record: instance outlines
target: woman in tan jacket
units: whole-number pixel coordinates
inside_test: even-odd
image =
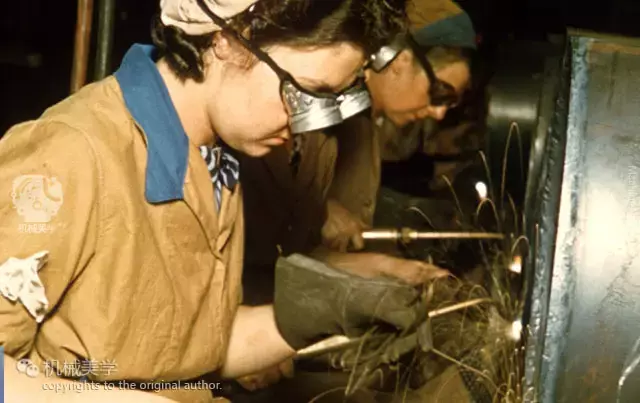
[[[373,53],[364,74],[372,100],[372,109],[320,133],[310,133],[298,137],[286,147],[279,147],[265,158],[245,158],[242,165],[246,193],[250,195],[245,206],[249,218],[246,255],[247,268],[253,274],[244,284],[258,302],[271,300],[270,292],[258,293],[273,286],[273,265],[280,253],[304,252],[345,271],[368,277],[396,277],[407,283],[419,283],[447,275],[446,271],[422,261],[405,259],[374,252],[352,252],[364,248],[361,232],[372,225],[378,191],[380,186],[381,160],[406,158],[406,151],[415,152],[418,144],[419,127],[425,119],[442,120],[449,109],[456,106],[470,82],[468,53],[475,48],[475,33],[470,18],[460,7],[450,0],[408,0],[405,12],[413,41],[409,43],[403,35],[391,39]],[[275,367],[268,371],[243,379],[243,385],[250,388],[263,387],[278,380],[283,369]],[[254,281],[259,275],[262,281]]]
[[[371,307],[358,306],[356,314],[342,316],[356,305],[336,296],[359,280],[333,274],[330,268],[299,269],[291,262],[282,265],[282,284],[273,306],[240,307],[244,232],[242,197],[234,151],[260,157],[290,138],[289,122],[300,112],[300,102],[338,102],[338,94],[351,86],[363,64],[365,55],[401,27],[391,9],[377,0],[161,0],[161,17],[154,29],[154,46],[133,45],[115,75],[90,85],[46,111],[39,119],[14,126],[0,141],[0,284],[0,345],[5,353],[6,401],[14,402],[92,401],[159,402],[170,398],[188,403],[213,401],[216,389],[199,382],[207,374],[235,378],[285,360],[299,349],[331,334],[356,333],[374,317],[403,328],[396,320],[385,320]],[[414,298],[411,289],[370,283],[355,286],[359,290],[398,291],[397,302],[405,304]],[[340,280],[331,293],[313,292],[319,275],[324,285]],[[137,390],[161,389],[159,393],[142,393]],[[407,307],[408,320],[417,314]]]
[[[470,18],[460,7],[450,0],[411,0],[408,4],[407,13],[411,32],[410,41],[402,40],[389,43],[383,50],[372,56],[371,68],[366,70],[367,85],[373,100],[372,113],[368,115],[362,114],[333,129],[339,150],[327,196],[327,218],[322,227],[322,239],[324,244],[335,250],[345,250],[349,247],[360,249],[365,245],[360,232],[372,225],[378,191],[380,186],[381,164],[383,160],[397,160],[405,158],[417,151],[425,120],[438,121],[443,119],[448,110],[457,106],[470,83],[469,53],[476,48],[476,35]]]
[[[408,0],[406,14],[414,43],[407,43],[405,35],[390,39],[374,53],[364,73],[372,101],[372,111],[367,111],[321,133],[311,133],[300,136],[264,158],[244,158],[242,165],[248,199],[245,208],[250,217],[246,257],[249,269],[265,278],[262,285],[270,281],[273,265],[279,253],[303,252],[311,254],[335,267],[369,277],[394,276],[410,283],[419,283],[448,273],[425,262],[398,258],[379,253],[349,253],[348,249],[363,249],[362,231],[372,225],[377,193],[380,185],[381,158],[394,153],[393,146],[416,137],[411,127],[419,124],[426,118],[441,120],[449,108],[456,104],[469,83],[469,67],[465,49],[475,48],[475,33],[469,17],[451,0]],[[433,88],[445,88],[439,100],[432,97]]]

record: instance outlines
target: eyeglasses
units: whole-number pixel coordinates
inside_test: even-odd
[[[398,37],[388,45],[383,47],[374,54],[371,57],[367,67],[378,73],[385,69],[395,60],[403,49],[410,48],[414,55],[424,70],[430,83],[429,90],[430,104],[434,106],[445,106],[448,108],[452,108],[458,105],[460,101],[460,96],[454,87],[450,84],[438,78],[435,73],[433,67],[426,57],[428,49],[418,44],[411,34],[398,36]]]
[[[347,89],[338,93],[332,93],[312,91],[304,88],[294,79],[292,75],[283,69],[264,51],[228,26],[226,21],[212,12],[206,5],[203,0],[197,0],[197,4],[214,23],[233,36],[247,49],[274,71],[280,80],[280,92],[290,118],[290,129],[293,134],[297,134],[321,129],[342,123],[346,119],[369,108],[371,104],[371,100],[363,79],[358,79]]]

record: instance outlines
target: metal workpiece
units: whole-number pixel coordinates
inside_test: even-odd
[[[563,47],[549,42],[514,41],[503,44],[495,61],[496,69],[487,87],[488,103],[487,128],[484,147],[491,177],[496,192],[502,180],[503,167],[509,174],[506,178],[505,191],[512,196],[516,204],[520,206],[524,203],[523,198],[528,177],[528,162],[535,153],[533,149],[539,141],[538,131],[545,125],[540,119],[545,115],[545,99],[552,90],[549,85],[558,72],[558,66],[563,54]],[[510,157],[505,160],[506,154]]]
[[[420,231],[409,228],[401,228],[399,229],[382,229],[363,231],[361,236],[366,240],[388,240],[406,243],[419,240],[448,239],[477,239],[481,240],[486,239],[504,239],[504,234],[500,233],[474,232],[446,232]]]
[[[537,402],[545,387],[540,382],[541,375],[542,357],[544,349],[552,268],[563,174],[571,67],[570,47],[567,51],[561,63],[557,65],[555,74],[549,74],[545,82],[546,89],[542,95],[540,114],[532,143],[532,151],[529,162],[529,175],[525,197],[525,229],[531,249],[526,259],[523,287],[524,306],[523,321],[527,328],[527,341],[524,364],[524,401],[528,403]]]
[[[554,113],[547,116],[550,122],[543,156],[535,179],[540,183],[528,188],[528,234],[534,247],[526,266],[531,267],[527,321],[529,327],[525,368],[527,385],[537,391],[537,402],[636,402],[640,394],[640,371],[636,371],[640,357],[640,192],[640,41],[571,30],[569,34],[563,72],[559,75]]]

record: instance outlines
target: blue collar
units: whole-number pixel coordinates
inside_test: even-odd
[[[145,195],[149,203],[160,203],[183,199],[183,186],[187,168],[189,151],[189,142],[163,80],[158,71],[153,58],[155,50],[154,46],[135,44],[127,52],[120,67],[114,74],[122,90],[126,106],[134,119],[146,134],[148,153],[146,172]]]

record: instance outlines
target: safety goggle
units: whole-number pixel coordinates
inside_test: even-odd
[[[388,45],[384,46],[371,56],[367,67],[378,73],[379,73],[387,67],[395,60],[403,49],[410,48],[418,61],[424,70],[430,83],[429,90],[430,104],[437,107],[444,106],[452,108],[458,105],[460,101],[460,96],[454,87],[450,84],[441,80],[437,77],[431,64],[425,56],[428,49],[418,44],[411,34],[398,36],[398,37]]]
[[[239,42],[259,59],[270,67],[280,79],[280,92],[290,118],[290,128],[292,135],[321,129],[336,125],[353,116],[371,107],[371,100],[363,79],[359,78],[352,86],[338,94],[312,91],[304,88],[286,71],[278,66],[270,56],[234,30],[229,28],[226,21],[212,12],[206,5],[203,0],[197,0],[197,4],[214,23],[235,37]]]

